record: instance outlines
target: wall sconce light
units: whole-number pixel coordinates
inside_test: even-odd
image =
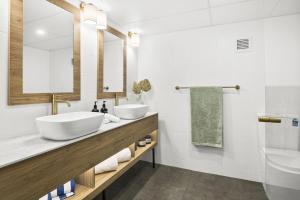
[[[80,5],[81,11],[82,15],[81,13],[82,20],[84,23],[89,24],[96,25],[96,13],[97,15],[96,11],[97,9],[95,5],[88,3],[84,3],[83,1]]]
[[[101,10],[98,10],[97,13],[97,17],[96,28],[100,30],[106,30],[107,28],[107,16],[105,12]]]
[[[138,33],[134,32],[128,32],[129,42],[132,46],[137,47],[139,47],[140,43],[140,35]]]
[[[91,24],[96,26],[97,29],[105,30],[107,27],[107,16],[105,12],[101,10],[100,10],[94,5],[90,3],[86,3],[82,2],[80,5],[80,6],[82,13],[82,21],[87,24]]]

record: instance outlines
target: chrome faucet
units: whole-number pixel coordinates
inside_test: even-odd
[[[51,114],[53,115],[57,115],[58,113],[58,103],[63,103],[67,104],[68,107],[72,107],[71,106],[70,102],[61,100],[57,100],[56,97],[56,96],[54,93],[52,96],[52,110]]]

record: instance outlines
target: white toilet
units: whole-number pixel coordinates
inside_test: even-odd
[[[266,158],[265,163],[265,189],[268,196],[270,200],[299,200],[300,196],[300,152],[293,150],[286,150],[267,148],[265,151]]]
[[[259,135],[261,136],[266,134],[266,138],[260,140],[262,156],[262,160],[264,168],[264,186],[266,193],[270,200],[300,200],[300,150],[299,152],[300,145],[300,134],[298,126],[292,126],[293,119],[299,119],[298,116],[292,115],[282,115],[278,116],[282,119],[282,124],[267,124],[265,128],[260,127],[259,131]]]

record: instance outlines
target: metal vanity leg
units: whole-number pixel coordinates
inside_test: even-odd
[[[102,200],[106,200],[106,191],[104,189],[102,192]]]
[[[152,151],[152,163],[154,169],[155,167],[155,148],[153,148]]]

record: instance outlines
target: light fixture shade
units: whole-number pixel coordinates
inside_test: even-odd
[[[97,21],[97,8],[92,4],[81,3],[81,7],[82,13],[81,18],[82,16],[82,21],[87,24],[91,24],[96,25]]]
[[[98,10],[97,13],[97,19],[96,28],[102,30],[108,29],[107,28],[107,16],[105,12],[100,10]]]
[[[130,40],[129,42],[132,46],[137,47],[141,46],[140,45],[140,35],[137,33],[133,32],[129,32],[128,35]]]

